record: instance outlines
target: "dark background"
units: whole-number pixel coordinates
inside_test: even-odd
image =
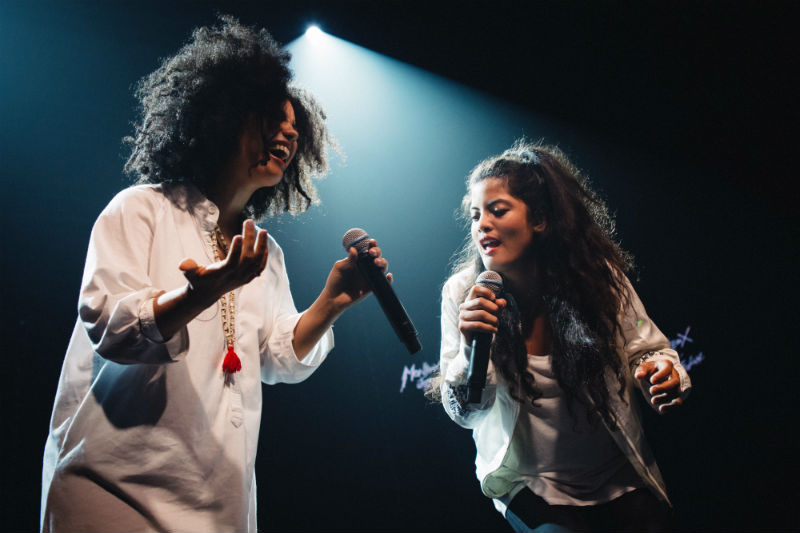
[[[797,4],[793,2],[457,2],[163,2],[6,2],[0,3],[0,175],[2,186],[2,284],[4,357],[1,530],[32,530],[38,527],[41,456],[62,359],[72,327],[88,235],[95,217],[116,191],[130,183],[120,172],[125,155],[121,141],[135,115],[130,86],[186,41],[192,27],[213,22],[216,10],[233,14],[246,23],[265,26],[284,44],[298,38],[311,21],[340,38],[467,86],[484,107],[460,114],[466,124],[485,124],[468,141],[443,133],[421,149],[379,142],[396,124],[371,125],[362,135],[373,144],[342,143],[348,158],[319,186],[323,204],[296,220],[285,218],[264,223],[284,248],[297,307],[306,307],[319,290],[332,261],[342,256],[337,239],[349,226],[364,226],[380,239],[397,278],[396,287],[420,331],[425,350],[411,358],[396,341],[372,298],[345,314],[336,325],[336,349],[319,371],[301,385],[266,387],[257,475],[259,482],[259,522],[261,530],[466,531],[510,530],[478,488],[471,435],[451,422],[439,406],[428,404],[412,383],[398,394],[403,367],[438,361],[438,291],[464,230],[453,217],[470,166],[523,134],[560,144],[597,183],[617,216],[619,236],[639,265],[638,291],[654,320],[670,338],[692,327],[685,355],[704,355],[690,371],[695,388],[684,410],[671,417],[646,416],[646,427],[674,503],[677,530],[794,530],[798,472],[794,439],[797,399],[793,341],[796,336],[797,156]],[[374,159],[386,172],[357,176],[359,160]],[[347,179],[362,183],[365,191],[337,197]],[[430,120],[452,115],[438,102],[426,112]],[[422,136],[432,125],[423,121],[410,125],[411,135]],[[436,160],[452,162],[452,169],[431,171]],[[337,209],[348,209],[349,219],[340,221]]]

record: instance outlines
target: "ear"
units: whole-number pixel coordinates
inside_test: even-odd
[[[532,228],[531,228],[533,232],[539,233],[543,232],[546,228],[547,224],[545,220],[542,220],[541,222],[537,224],[532,226]]]

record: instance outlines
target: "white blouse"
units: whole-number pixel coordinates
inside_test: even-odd
[[[152,300],[161,292],[187,283],[177,265],[188,256],[203,265],[214,262],[211,235],[218,219],[219,209],[190,185],[134,186],[119,193],[100,214],[91,235],[79,301],[79,314],[63,364],[44,455],[41,519],[42,530],[110,530],[256,531],[256,489],[254,468],[262,406],[261,383],[300,382],[314,372],[334,345],[330,329],[301,362],[292,348],[293,330],[300,316],[293,303],[281,249],[270,235],[267,266],[259,276],[236,291],[235,348],[243,367],[227,384],[221,367],[226,349],[219,302],[201,313],[172,338],[164,341],[155,324]]]

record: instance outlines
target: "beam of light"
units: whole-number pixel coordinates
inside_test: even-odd
[[[362,227],[378,240],[388,257],[394,277],[394,287],[424,339],[422,360],[415,360],[417,368],[432,368],[438,360],[439,321],[437,300],[450,256],[463,241],[464,230],[453,216],[465,191],[464,178],[472,166],[488,155],[501,152],[523,133],[538,139],[544,132],[541,121],[524,120],[522,110],[498,99],[322,32],[308,32],[287,45],[296,83],[310,91],[326,111],[328,127],[346,155],[345,162],[332,153],[331,173],[317,185],[322,204],[297,219],[286,218],[269,229],[286,250],[287,270],[308,280],[327,271],[334,260],[341,258],[340,238],[347,228]],[[396,379],[409,359],[373,299],[353,309],[337,328],[337,340],[342,346],[381,345],[380,368],[397,367],[387,379],[396,393]],[[315,286],[306,293],[295,287],[297,305],[313,302]],[[308,250],[320,251],[314,254],[314,265],[310,265]],[[302,242],[302,250],[292,250],[293,242]]]

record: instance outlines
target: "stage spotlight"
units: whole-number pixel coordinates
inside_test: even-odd
[[[308,27],[305,33],[306,36],[312,39],[316,39],[322,36],[323,34],[322,30],[317,26],[313,25]]]

